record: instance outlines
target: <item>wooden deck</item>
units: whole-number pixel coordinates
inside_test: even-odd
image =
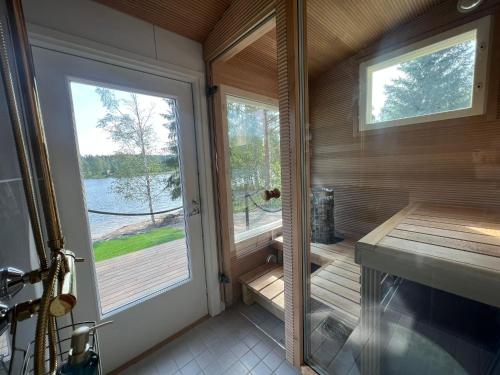
[[[96,270],[101,308],[103,314],[145,297],[162,289],[189,278],[189,267],[186,244],[184,238],[146,249],[96,263]]]
[[[328,245],[311,243],[311,256],[312,262],[317,264],[321,267],[311,274],[311,297],[330,307],[334,317],[340,320],[349,327],[353,328],[357,325],[360,314],[360,292],[361,288],[360,277],[360,267],[354,261],[354,242],[345,240],[337,244]],[[282,265],[265,264],[241,276],[239,280],[243,286],[243,295],[246,303],[252,303],[254,298],[281,319],[284,314],[284,292],[283,269]],[[283,240],[279,238],[276,243],[278,249]]]

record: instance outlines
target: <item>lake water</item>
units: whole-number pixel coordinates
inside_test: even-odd
[[[112,178],[105,178],[103,179],[85,179],[84,184],[87,203],[87,208],[95,210],[126,213],[145,213],[149,212],[148,202],[133,201],[124,199],[121,195],[113,191],[112,187],[113,183],[116,179]],[[150,220],[150,215],[144,216],[119,216],[90,213],[88,214],[92,238],[95,239],[115,230],[120,229],[121,227]],[[153,195],[157,196],[153,204],[154,211],[161,211],[181,206],[183,199],[171,200],[168,191],[162,192],[158,191]]]

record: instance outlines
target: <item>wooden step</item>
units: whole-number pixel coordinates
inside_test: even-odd
[[[355,242],[346,239],[335,244],[327,244],[311,243],[310,249],[311,253],[311,262],[315,263],[322,266],[311,275],[311,297],[320,302],[326,305],[332,309],[332,315],[346,324],[352,329],[357,325],[360,315],[361,285],[360,266],[354,262],[354,248]],[[275,240],[273,245],[275,249],[282,250],[283,246],[283,238],[278,236]],[[278,290],[283,283],[281,280],[265,291],[268,293]],[[283,293],[280,298],[284,297]]]
[[[243,300],[246,304],[250,304],[256,301],[273,314],[280,319],[284,321],[284,291],[283,268],[281,265],[271,264],[265,264],[241,276],[239,280],[242,285],[242,290]]]

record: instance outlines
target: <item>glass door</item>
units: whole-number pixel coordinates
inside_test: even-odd
[[[500,374],[500,302],[496,291],[500,276],[500,166],[499,162],[500,124],[498,93],[499,55],[494,48],[500,41],[498,29],[499,6],[482,2],[440,1],[385,1],[359,2],[306,0],[308,105],[308,163],[310,218],[309,245],[305,250],[304,287],[304,358],[319,374]]]
[[[41,48],[34,48],[34,57],[56,189],[67,246],[87,260],[79,273],[79,303],[77,314],[80,319],[112,319],[115,323],[100,334],[104,367],[108,370],[115,368],[207,314],[206,286],[199,199],[196,147],[191,84]]]

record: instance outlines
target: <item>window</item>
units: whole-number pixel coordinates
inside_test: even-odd
[[[101,311],[103,315],[111,313],[149,297],[189,279],[191,275],[185,227],[177,125],[177,104],[174,99],[122,89],[109,88],[102,84],[75,81],[70,81],[75,127],[78,138],[81,170],[96,272]]]
[[[232,198],[232,217],[235,243],[263,234],[268,233],[281,226],[281,198],[264,199],[264,190],[281,189],[280,139],[279,134],[279,115],[277,104],[272,100],[265,100],[249,99],[238,96],[226,95],[227,121],[227,140],[229,156],[230,176],[230,186]]]
[[[387,127],[412,124],[483,114],[484,112],[487,53],[490,18],[486,17],[446,32],[360,64],[360,131]]]

